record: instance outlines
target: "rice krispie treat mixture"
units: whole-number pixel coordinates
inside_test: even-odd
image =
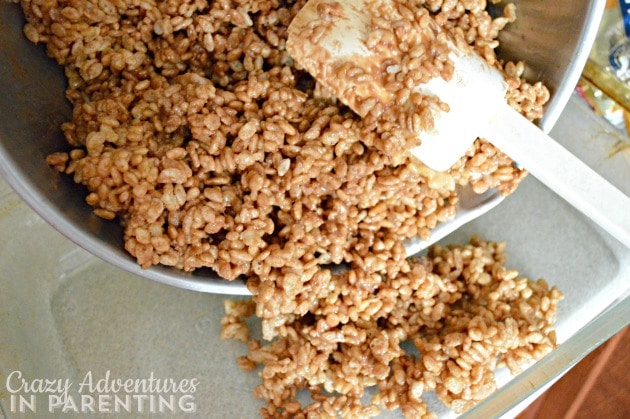
[[[466,411],[495,391],[494,369],[505,365],[514,374],[551,351],[556,345],[554,326],[557,304],[562,298],[562,293],[542,280],[532,281],[505,267],[505,243],[486,242],[475,236],[466,246],[432,247],[427,257],[399,260],[400,273],[389,278],[383,270],[369,274],[359,267],[328,277],[325,285],[329,292],[323,292],[306,314],[295,316],[281,328],[280,336],[268,344],[251,339],[244,320],[256,311],[256,301],[226,301],[222,337],[248,341],[249,355],[237,359],[243,370],[253,370],[261,363],[261,382],[254,394],[266,400],[268,405],[262,409],[262,417],[376,417],[383,408],[392,410],[400,407],[406,418],[433,418],[421,396],[428,391],[435,391],[439,399],[458,413]],[[309,389],[313,402],[303,407],[295,398],[300,389]],[[360,400],[369,386],[377,386],[378,391],[371,400]],[[418,354],[403,348],[404,343],[412,343]]]
[[[525,175],[495,148],[480,139],[448,174],[438,174],[407,160],[393,167],[392,156],[380,151],[377,128],[364,126],[360,118],[321,91],[308,74],[295,69],[285,49],[287,27],[303,3],[259,0],[172,0],[157,2],[149,0],[22,0],[28,22],[23,31],[31,41],[46,44],[48,53],[64,66],[69,82],[67,96],[74,107],[73,119],[62,126],[71,150],[52,154],[47,161],[88,188],[86,200],[100,217],[119,220],[125,228],[125,247],[144,268],[158,263],[190,271],[207,266],[228,280],[243,275],[266,279],[290,294],[303,287],[290,274],[300,275],[302,283],[308,283],[322,264],[345,262],[360,264],[376,242],[390,236],[396,240],[417,236],[427,237],[436,224],[455,216],[457,197],[454,186],[471,183],[479,193],[494,186],[508,195]],[[418,1],[446,28],[459,34],[492,63],[497,63],[493,50],[499,30],[514,18],[513,6],[505,6],[505,16],[492,19],[481,1]],[[504,65],[510,87],[509,102],[531,118],[540,117],[549,92],[540,84],[531,85],[520,79],[523,65],[510,63]]]
[[[500,245],[479,242],[462,249],[435,249],[427,260],[408,261],[402,242],[409,237],[429,237],[432,227],[455,216],[458,201],[457,186],[471,185],[478,194],[494,187],[509,195],[526,175],[508,157],[480,138],[448,173],[437,173],[405,157],[388,152],[386,131],[361,119],[295,65],[286,50],[287,26],[306,1],[252,0],[20,0],[27,20],[24,33],[32,42],[45,44],[48,54],[65,68],[74,118],[61,126],[70,146],[48,157],[48,163],[86,187],[86,200],[97,216],[123,224],[125,249],[145,268],[158,264],[189,271],[208,267],[227,280],[245,277],[254,302],[231,305],[224,335],[243,334],[240,317],[253,312],[262,319],[263,336],[270,344],[250,343],[251,356],[239,362],[246,369],[263,362],[263,383],[256,394],[269,402],[265,415],[337,412],[346,415],[375,413],[376,405],[360,406],[358,399],[366,386],[377,384],[381,390],[377,404],[388,408],[400,405],[410,417],[425,411],[420,397],[424,389],[435,388],[443,400],[462,411],[494,388],[491,373],[498,355],[515,370],[523,359],[535,358],[555,345],[550,323],[559,294],[502,269]],[[423,6],[445,30],[474,47],[489,63],[502,69],[509,85],[508,103],[531,119],[539,118],[550,93],[541,83],[531,84],[522,79],[523,63],[500,63],[495,56],[498,32],[515,18],[514,5],[507,4],[501,17],[493,18],[486,10],[486,0],[412,0],[408,7]],[[303,408],[293,400],[297,388],[310,388],[317,403]],[[405,356],[398,343],[411,338],[422,354],[420,362]],[[344,262],[350,270],[334,275],[328,265]]]

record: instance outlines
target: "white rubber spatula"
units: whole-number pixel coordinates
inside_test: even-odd
[[[392,41],[403,38],[417,42],[431,42],[426,31],[427,27],[446,50],[455,70],[449,80],[437,77],[411,87],[414,92],[435,96],[448,105],[448,111],[434,112],[434,128],[419,133],[421,145],[409,151],[427,166],[438,171],[448,170],[478,137],[485,138],[525,168],[533,175],[624,244],[630,248],[630,199],[508,105],[505,99],[506,86],[501,74],[466,46],[457,46],[424,11],[399,0],[310,0],[295,17],[288,30],[287,50],[295,60],[339,99],[362,117],[366,114],[364,106],[368,98],[385,106],[408,106],[400,102],[385,83],[384,73],[402,71],[411,62],[407,45],[392,48]]]

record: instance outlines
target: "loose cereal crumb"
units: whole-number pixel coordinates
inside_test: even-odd
[[[504,364],[515,374],[556,347],[554,326],[557,304],[564,297],[555,287],[550,288],[544,280],[533,281],[519,276],[518,272],[505,267],[505,243],[487,242],[474,236],[466,246],[432,247],[426,257],[401,260],[399,274],[390,276],[384,267],[370,275],[358,268],[330,275],[326,288],[306,311],[296,307],[279,327],[279,336],[264,345],[257,341],[249,341],[249,355],[237,361],[243,370],[251,370],[260,363],[262,381],[254,393],[268,403],[261,413],[263,417],[291,416],[297,413],[351,417],[377,415],[381,409],[399,409],[408,418],[433,417],[422,398],[426,391],[435,391],[439,399],[458,413],[468,410],[495,391],[494,369]],[[301,388],[311,392],[313,403],[302,407],[295,398]],[[360,400],[367,388],[374,386],[379,389],[369,405],[362,405]],[[406,341],[411,342],[420,355],[406,353],[401,346]],[[231,324],[233,315],[228,312],[224,321]],[[260,308],[260,295],[252,298]],[[274,319],[263,319],[263,331],[266,324]]]
[[[221,325],[222,323],[221,339],[233,339],[245,342],[249,341],[250,337],[249,330],[243,319],[250,317],[255,313],[254,301],[248,300],[235,301],[229,300],[224,301],[224,307],[226,314],[222,320]]]

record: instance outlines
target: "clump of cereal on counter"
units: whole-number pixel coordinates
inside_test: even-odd
[[[370,417],[378,415],[382,408],[392,410],[399,408],[409,418],[432,417],[422,397],[425,392],[435,391],[439,399],[458,413],[468,410],[495,391],[494,370],[500,366],[507,366],[514,375],[551,351],[557,345],[554,327],[557,304],[564,296],[554,287],[550,288],[544,280],[532,281],[505,267],[505,244],[484,241],[475,237],[465,246],[432,247],[426,257],[400,260],[398,274],[390,276],[384,267],[369,276],[357,268],[331,275],[327,290],[306,313],[296,310],[279,329],[278,336],[271,342],[248,341],[249,354],[238,359],[240,368],[250,371],[261,365],[261,382],[254,394],[268,403],[262,410],[262,417],[306,417],[310,414],[349,417]],[[224,320],[224,335],[230,335],[233,328],[245,327],[242,316],[235,316],[230,308]],[[297,392],[304,389],[311,393],[312,403],[303,407],[297,400]],[[368,388],[374,386],[378,389],[370,403],[364,406],[360,400]],[[231,303],[252,310],[256,300]],[[402,346],[410,341],[419,354],[408,353]]]

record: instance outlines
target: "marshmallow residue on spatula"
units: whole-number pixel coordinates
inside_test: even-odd
[[[405,137],[411,153],[432,169],[442,171],[448,170],[467,150],[492,119],[494,110],[504,103],[507,86],[500,72],[490,66],[462,41],[454,42],[434,21],[426,9],[395,0],[348,0],[342,1],[310,0],[297,15],[290,26],[287,49],[294,59],[335,96],[368,122],[372,120],[387,126],[392,138]],[[478,113],[469,111],[480,107],[486,108],[485,118],[479,118]]]

